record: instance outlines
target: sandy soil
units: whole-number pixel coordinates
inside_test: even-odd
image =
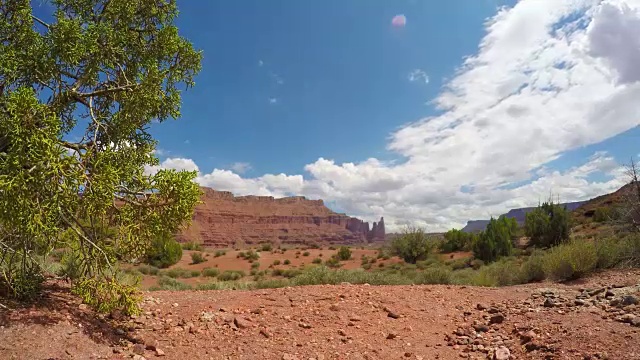
[[[377,287],[365,285],[316,286],[252,291],[160,292],[145,293],[144,314],[134,318],[115,315],[99,318],[70,296],[64,288],[52,288],[40,303],[32,307],[0,311],[0,358],[9,359],[250,359],[510,359],[640,359],[640,308],[628,299],[639,299],[640,271],[603,273],[578,283],[563,285],[544,283],[496,289],[454,286],[395,286]],[[631,302],[622,306],[622,300]]]

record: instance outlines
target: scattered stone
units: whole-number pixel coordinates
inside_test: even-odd
[[[343,336],[347,336],[346,332],[342,329],[339,329],[338,332],[339,335]]]
[[[476,309],[482,311],[487,309],[487,306],[485,304],[479,303],[476,305]]]
[[[397,334],[395,333],[389,333],[386,337],[386,339],[393,339],[397,338]]]
[[[606,291],[606,288],[599,288],[594,290],[588,291],[589,296],[593,297]]]
[[[500,309],[499,309],[495,307],[492,307],[488,309],[488,313],[491,314],[495,314],[500,312]]]
[[[298,360],[298,357],[294,356],[296,355],[287,354],[283,354],[282,359],[283,360]]]
[[[334,311],[338,311],[340,310],[340,306],[339,308],[338,304],[332,304],[329,306],[329,310]]]
[[[155,352],[156,356],[160,357],[165,356],[164,350],[163,352],[161,349],[156,348]]]
[[[489,331],[489,327],[487,325],[481,324],[476,324],[478,325],[474,325],[474,330],[477,332],[487,332]]]
[[[202,322],[206,322],[213,321],[215,318],[215,314],[211,312],[203,312],[200,318],[201,323]]]
[[[534,331],[530,330],[520,335],[521,343],[524,344],[528,343],[534,339],[536,338],[536,334]]]
[[[549,308],[554,307],[556,306],[556,302],[553,298],[547,297],[544,302],[543,306]]]
[[[250,325],[246,320],[237,317],[235,318],[234,319],[234,323],[238,329],[245,329],[251,326]]]
[[[140,355],[136,354],[131,358],[134,360],[146,360],[146,358]]]
[[[141,344],[135,344],[133,347],[132,351],[134,354],[143,355],[145,351],[145,346]]]
[[[298,324],[299,326],[300,327],[306,329],[311,329],[312,327],[311,325],[307,323],[302,323],[302,322]]]
[[[511,355],[509,349],[503,346],[502,346],[497,349],[496,350],[494,354],[494,360],[509,360],[509,359]]]
[[[500,324],[505,321],[505,317],[503,314],[499,313],[492,315],[489,321],[489,324]]]
[[[632,305],[636,305],[640,302],[639,301],[635,296],[629,295],[625,295],[621,300],[621,304],[624,306]]]
[[[259,333],[265,337],[266,338],[270,338],[272,336],[270,332],[266,329],[261,329]]]
[[[621,316],[619,319],[620,322],[632,324],[636,318],[637,317],[633,314],[628,313]]]
[[[587,303],[584,300],[580,299],[575,299],[574,302],[575,305],[578,306],[583,306]]]
[[[395,319],[401,318],[400,317],[400,315],[392,310],[386,307],[383,310],[387,312],[388,317]]]

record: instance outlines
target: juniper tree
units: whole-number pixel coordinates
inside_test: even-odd
[[[77,259],[81,277],[74,282],[74,291],[96,305],[103,301],[102,311],[114,306],[125,306],[134,311],[131,299],[132,291],[118,283],[110,270],[117,261],[142,258],[155,237],[174,233],[189,220],[199,196],[198,186],[193,182],[196,173],[163,170],[153,174],[145,172],[145,167],[159,164],[154,152],[156,142],[148,130],[153,122],[159,123],[180,117],[181,91],[194,85],[194,77],[200,69],[201,53],[179,34],[175,22],[177,10],[176,0],[58,0],[44,1],[53,12],[45,18],[36,17],[30,0],[2,0],[0,4],[0,254],[1,288],[10,296],[25,297],[35,294],[42,280],[42,258],[57,246],[69,249]]]

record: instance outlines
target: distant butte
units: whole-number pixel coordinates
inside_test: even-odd
[[[229,247],[237,245],[251,245],[266,242],[277,244],[309,244],[313,243],[344,244],[354,244],[381,241],[385,239],[384,219],[382,217],[370,230],[369,223],[356,218],[334,212],[325,206],[323,200],[310,200],[303,197],[287,197],[278,199],[268,196],[234,196],[231,192],[219,191],[203,187],[202,203],[196,207],[191,225],[176,237],[181,241],[195,241],[209,247]]]

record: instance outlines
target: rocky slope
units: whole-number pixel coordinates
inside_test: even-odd
[[[640,359],[640,341],[639,272],[634,270],[598,274],[575,285],[533,284],[504,288],[481,288],[462,286],[375,286],[346,284],[246,291],[224,291],[146,292],[142,315],[130,318],[114,313],[106,317],[97,317],[65,291],[54,291],[40,303],[21,309],[8,310],[0,308],[0,359],[182,359],[224,360],[233,359],[295,360],[478,359],[502,360],[513,359]]]
[[[194,213],[192,225],[178,236],[179,241],[196,241],[210,247],[226,247],[246,244],[250,245],[265,242],[289,244],[312,243],[351,244],[385,240],[385,226],[382,218],[371,227],[369,223],[356,218],[334,212],[325,206],[322,200],[309,200],[303,197],[290,197],[277,199],[272,197],[258,196],[244,196],[236,197],[232,193],[203,188],[202,204],[198,205]]]

